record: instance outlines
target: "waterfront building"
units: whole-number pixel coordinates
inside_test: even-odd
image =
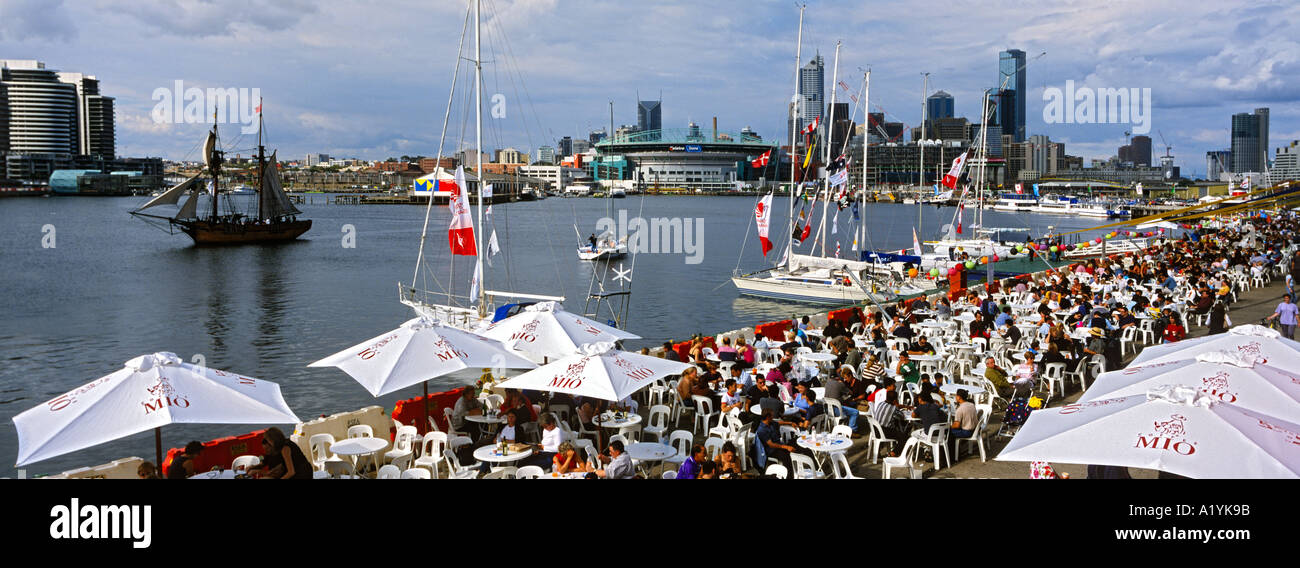
[[[1027,90],[1025,62],[1025,52],[1017,49],[1009,49],[999,53],[999,72],[997,85],[1001,88],[1005,79],[1005,89],[999,93],[999,113],[1004,134],[1012,135],[1015,142],[1024,142],[1026,137],[1025,122],[1025,102]]]
[[[615,179],[632,180],[639,189],[722,191],[741,189],[746,183],[761,179],[774,180],[785,174],[779,166],[779,154],[772,145],[761,140],[733,132],[704,133],[699,127],[635,133],[612,140],[604,140],[596,145],[598,154],[589,164],[592,178],[602,180]],[[753,168],[750,161],[771,150],[771,160],[766,168]]]
[[[1267,148],[1264,136],[1267,130],[1268,108],[1256,109],[1255,113],[1239,113],[1232,115],[1231,128],[1231,149],[1232,157],[1230,171],[1237,173],[1265,171],[1266,165]]]
[[[642,132],[657,131],[662,129],[662,113],[661,100],[647,101],[639,100],[638,96],[637,110],[638,118],[637,131]]]
[[[1221,181],[1224,173],[1231,172],[1231,166],[1232,154],[1230,150],[1214,150],[1206,152],[1206,175],[1205,179],[1211,181]]]
[[[930,120],[953,118],[955,115],[955,100],[953,96],[945,91],[939,90],[927,97],[927,115]]]
[[[1276,150],[1274,162],[1269,171],[1269,178],[1270,184],[1277,184],[1285,181],[1300,180],[1300,141],[1292,141],[1289,145],[1281,147]]]
[[[800,131],[815,119],[822,117],[825,105],[824,59],[818,54],[800,69],[798,98],[799,104],[799,115],[794,127]]]
[[[539,164],[555,164],[556,160],[556,152],[554,147],[548,146],[541,146],[536,151],[536,155],[534,158],[534,163]]]

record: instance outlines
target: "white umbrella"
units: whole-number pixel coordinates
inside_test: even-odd
[[[1207,336],[1154,346],[1145,348],[1129,365],[1146,365],[1194,358],[1195,354],[1210,351],[1227,351],[1241,354],[1242,357],[1252,357],[1258,363],[1263,363],[1282,368],[1300,368],[1300,342],[1283,338],[1279,332],[1259,325],[1241,325],[1230,329],[1227,333]]]
[[[174,423],[210,423],[243,424],[293,423],[300,422],[282,398],[279,385],[249,377],[185,363],[174,353],[161,352],[130,359],[123,369],[64,394],[14,417],[19,439],[18,467],[155,428],[157,459],[162,463],[160,427]]]
[[[580,352],[567,356],[503,382],[500,387],[566,393],[575,396],[582,396],[611,401],[618,401],[653,383],[655,379],[682,373],[690,364],[629,352],[614,350],[612,343],[595,343],[583,347]]]
[[[510,352],[500,342],[451,327],[431,318],[418,317],[405,322],[399,328],[312,363],[310,367],[337,367],[351,376],[373,395],[377,397],[448,374],[469,368],[535,368],[536,364]]]
[[[1251,359],[1239,357],[1235,353],[1213,351],[1199,354],[1193,359],[1136,366],[1101,374],[1080,398],[1080,402],[1142,394],[1161,385],[1189,386],[1214,399],[1268,415],[1300,421],[1300,377],[1270,365],[1257,364]]]
[[[1175,230],[1181,229],[1182,227],[1176,223],[1168,221],[1155,221],[1137,225],[1135,228],[1141,230],[1139,229],[1161,228]]]
[[[478,333],[486,337],[500,341],[513,349],[547,357],[560,357],[576,352],[580,347],[594,343],[613,342],[628,339],[641,339],[639,336],[560,309],[555,302],[542,302],[524,308],[521,312],[492,324]]]
[[[1300,425],[1215,400],[1189,387],[1166,386],[1143,395],[1089,401],[1034,411],[1015,437],[995,459],[1002,461],[1052,461],[1066,463],[1097,464],[1155,469],[1193,478],[1298,478],[1300,472]]]

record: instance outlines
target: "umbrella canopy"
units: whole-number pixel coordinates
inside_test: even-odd
[[[378,397],[425,381],[468,368],[535,368],[536,364],[509,351],[499,342],[445,325],[436,320],[422,316],[407,321],[399,328],[312,363],[310,367],[337,367],[350,375],[374,396]]]
[[[650,356],[615,350],[611,343],[597,343],[583,347],[581,352],[565,357],[501,383],[500,387],[565,393],[575,396],[582,396],[611,401],[618,401],[651,384],[656,379],[681,373],[692,365]]]
[[[1168,386],[1141,395],[1090,401],[1034,411],[1026,423],[996,459],[1002,461],[1040,461],[1109,465],[1154,469],[1194,478],[1300,478],[1300,425],[1215,400],[1189,387]]]
[[[21,413],[13,419],[19,436],[18,467],[173,423],[217,423],[240,424],[296,423],[298,419],[282,398],[279,385],[236,374],[185,363],[174,353],[159,352],[127,361],[124,368]]]
[[[1101,374],[1080,398],[1080,402],[1142,394],[1161,385],[1176,385],[1192,387],[1214,399],[1268,415],[1300,422],[1300,376],[1269,365],[1259,364],[1229,352],[1209,352],[1199,354],[1193,359],[1129,367],[1125,369]]]
[[[1258,363],[1263,363],[1282,368],[1300,368],[1300,343],[1281,337],[1280,332],[1258,325],[1243,325],[1232,328],[1225,334],[1213,335],[1143,348],[1142,352],[1129,364],[1132,366],[1191,359],[1198,353],[1210,351],[1226,351],[1238,353],[1243,357],[1251,357]]]
[[[494,323],[479,333],[483,336],[500,341],[513,349],[547,357],[562,357],[573,353],[583,346],[595,343],[612,342],[628,339],[641,339],[639,336],[560,309],[555,302],[543,302],[526,307],[519,313]]]

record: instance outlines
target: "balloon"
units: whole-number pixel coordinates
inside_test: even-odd
[[[1024,245],[1020,244],[1019,244],[1016,246],[1016,250],[1019,252],[1023,252],[1024,248],[1025,248]]]
[[[929,273],[931,277],[937,277],[939,274],[939,270],[936,268],[932,268]]]
[[[1108,234],[1106,236],[1105,234],[1105,239],[1109,239],[1108,240],[1112,238],[1112,235]]]
[[[1000,258],[998,255],[994,254],[991,258],[991,261],[994,262],[998,262]]]
[[[1089,246],[1089,242],[1088,241],[1084,241],[1078,244],[1082,248],[1086,248]]]
[[[1099,237],[1095,239],[1095,242],[1099,244],[1101,243],[1103,239]]]
[[[913,268],[908,270],[908,276],[912,278],[916,277],[918,272],[917,269]]]
[[[1055,253],[1058,252],[1058,247],[1054,245],[1050,247],[1049,252]]]
[[[967,261],[965,264],[966,269],[972,269],[976,266],[975,265],[974,261]]]

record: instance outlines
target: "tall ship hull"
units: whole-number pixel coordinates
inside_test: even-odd
[[[265,224],[224,221],[199,220],[197,221],[180,221],[176,223],[182,231],[191,237],[196,245],[227,245],[283,242],[295,240],[310,229],[312,225],[311,220],[297,220]]]

